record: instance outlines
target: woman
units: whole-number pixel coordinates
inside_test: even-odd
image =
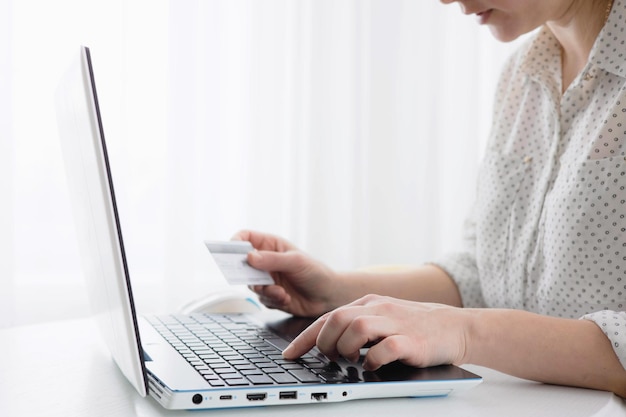
[[[445,3],[459,3],[464,14],[473,14],[498,40],[508,41],[539,28],[508,62],[498,85],[491,136],[478,183],[477,202],[466,226],[466,250],[413,270],[386,274],[362,272],[338,273],[302,253],[282,238],[243,230],[234,238],[248,240],[259,250],[248,255],[250,265],[272,272],[276,285],[253,288],[265,305],[299,315],[320,317],[284,351],[284,357],[294,359],[315,345],[330,358],[340,355],[350,360],[358,360],[360,346],[375,341],[365,357],[364,368],[373,370],[396,359],[415,366],[470,363],[486,366],[523,378],[550,383],[607,390],[626,398],[626,21],[626,0],[441,0]]]

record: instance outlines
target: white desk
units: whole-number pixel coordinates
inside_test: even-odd
[[[452,416],[545,417],[564,416],[573,417],[626,416],[626,403],[612,394],[605,392],[545,385],[518,379],[481,367],[467,366],[468,369],[485,377],[482,384],[468,391],[440,398],[404,399],[353,401],[344,403],[295,406],[262,407],[247,409],[190,412],[184,411],[172,412],[164,410],[152,398],[141,398],[124,378],[110,358],[93,322],[87,319],[4,329],[0,331],[0,416],[61,416],[65,417],[82,416],[182,416],[191,417],[201,415],[240,416],[297,416],[344,415],[377,416],[391,415]]]

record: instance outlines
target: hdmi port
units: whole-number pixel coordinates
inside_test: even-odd
[[[261,401],[266,399],[267,395],[266,393],[253,393],[251,394],[247,394],[247,396],[246,396],[249,401]]]

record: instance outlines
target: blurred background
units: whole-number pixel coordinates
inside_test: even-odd
[[[332,267],[342,270],[377,264],[418,264],[460,247],[461,226],[473,201],[476,173],[489,131],[493,93],[500,69],[516,45],[499,43],[470,16],[464,16],[457,5],[447,6],[431,0],[0,0],[0,327],[87,316],[90,312],[83,280],[55,117],[54,92],[61,76],[83,45],[90,46],[135,295],[141,314],[167,311],[226,283],[212,265],[202,240],[229,239],[238,229],[251,228],[281,235]]]

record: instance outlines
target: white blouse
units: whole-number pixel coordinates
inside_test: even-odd
[[[498,85],[490,140],[478,179],[477,200],[465,227],[466,251],[448,256],[435,263],[450,274],[457,284],[466,307],[492,307],[521,309],[552,316],[589,319],[600,326],[612,343],[622,365],[626,366],[626,0],[616,0],[609,18],[595,43],[586,66],[563,95],[561,75],[561,49],[550,30],[544,27],[509,60]]]

